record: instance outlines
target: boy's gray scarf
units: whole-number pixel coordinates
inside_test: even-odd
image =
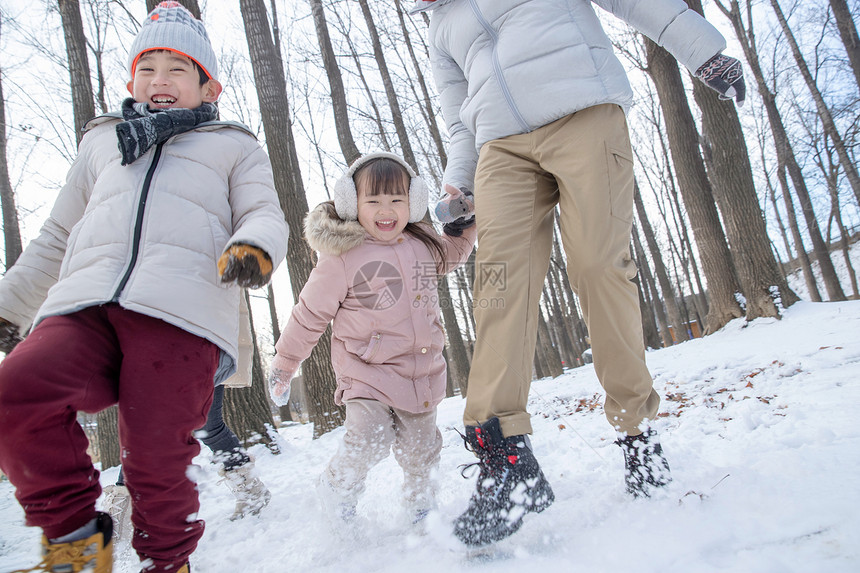
[[[129,97],[122,103],[122,115],[125,120],[117,125],[118,146],[122,156],[122,165],[130,164],[140,157],[154,145],[162,143],[173,136],[190,130],[199,124],[217,119],[218,108],[213,103],[204,103],[194,110],[181,108],[153,111],[144,103],[139,103]]]

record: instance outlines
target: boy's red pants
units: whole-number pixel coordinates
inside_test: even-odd
[[[213,343],[161,320],[108,304],[89,308],[67,315],[47,318],[0,363],[0,467],[16,488],[16,497],[24,509],[28,525],[39,526],[50,539],[72,532],[95,516],[95,503],[100,494],[99,475],[86,452],[89,440],[76,420],[77,411],[96,412],[117,403],[123,471],[133,502],[132,520],[135,527],[133,545],[142,559],[151,559],[156,571],[176,569],[187,561],[203,532],[204,522],[196,518],[199,507],[196,486],[186,476],[186,471],[200,447],[191,432],[204,425],[213,395],[213,380],[220,352]]]

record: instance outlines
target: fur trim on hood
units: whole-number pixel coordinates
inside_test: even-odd
[[[339,256],[360,245],[364,242],[366,234],[365,230],[358,221],[344,221],[337,216],[333,202],[329,201],[320,204],[307,214],[304,223],[304,232],[306,240],[312,249],[321,253],[335,256]]]

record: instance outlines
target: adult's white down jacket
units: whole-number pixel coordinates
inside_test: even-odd
[[[582,109],[605,103],[615,103],[627,109],[632,101],[632,91],[625,72],[589,0],[417,0],[412,13],[431,9],[429,37],[433,70],[450,139],[447,167],[443,183],[472,188],[478,152],[486,141],[529,132]],[[592,0],[597,4],[664,47],[692,72],[725,48],[725,40],[719,32],[681,0]]]
[[[228,245],[237,242],[252,244],[268,253],[276,267],[286,256],[288,229],[275,192],[269,159],[250,132],[238,124],[211,121],[154,147],[130,165],[122,166],[115,129],[118,117],[104,116],[90,121],[73,165],[39,236],[32,241],[0,283],[0,316],[18,325],[23,331],[47,317],[71,313],[92,306],[115,301],[127,309],[158,318],[212,341],[223,350],[216,383],[233,373],[238,354],[240,288],[234,284],[222,286],[216,263]]]

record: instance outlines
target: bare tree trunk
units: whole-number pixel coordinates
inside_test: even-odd
[[[814,302],[821,302],[821,298],[805,247],[803,245],[802,235],[797,224],[796,215],[784,170],[778,169],[777,178],[780,187],[783,191],[783,196],[789,230],[796,245],[797,260],[802,272],[810,299]],[[769,195],[780,230],[787,256],[790,261],[793,257],[793,250],[779,212],[776,195],[776,188],[772,184],[765,168],[765,173]],[[767,166],[767,159],[764,145],[760,145],[762,165]],[[792,267],[791,272],[795,271]]]
[[[268,150],[273,169],[276,187],[282,208],[292,231],[289,237],[287,263],[295,301],[308,278],[313,266],[310,248],[302,238],[303,219],[308,210],[292,133],[282,62],[275,49],[263,0],[240,0],[240,6],[252,63]],[[308,396],[308,405],[315,438],[340,426],[344,418],[344,409],[333,402],[336,383],[330,360],[330,337],[324,334],[309,358],[302,364],[302,373]]]
[[[852,16],[849,10],[846,0],[830,0],[830,5],[834,15],[839,33],[848,56],[849,62],[854,73],[857,84],[860,88],[860,42],[855,24]]]
[[[670,324],[678,325],[683,323],[675,299],[667,274],[665,278],[669,285],[669,291],[664,296],[667,309],[670,303],[674,306],[674,315],[670,314],[668,319],[655,284],[638,232],[635,226],[632,235],[636,258],[639,262],[639,271],[648,287],[653,308],[659,328],[659,332],[664,347],[672,346],[674,342],[669,328]],[[655,272],[659,272],[657,269],[658,263],[653,253]],[[648,239],[646,231],[646,242],[650,242],[653,238]],[[643,218],[639,212],[640,225]],[[638,189],[635,195],[639,196]],[[665,266],[662,271],[665,275]],[[659,265],[663,265],[661,259]],[[637,211],[639,206],[637,203]]]
[[[710,297],[709,312],[706,321],[706,333],[716,332],[732,319],[744,316],[736,297],[740,289],[731,257],[701,156],[698,151],[698,136],[692,114],[687,103],[681,77],[676,60],[665,50],[648,38],[644,37],[649,73],[656,86],[667,129],[667,133],[680,189],[692,226],[707,282]]]
[[[267,287],[267,301],[269,312],[270,322],[274,341],[279,340],[281,333],[275,302],[274,290],[271,283]],[[292,416],[290,404],[278,407],[280,417],[282,422],[287,421],[292,421]],[[292,391],[290,397],[292,402],[294,398]],[[297,391],[295,395],[300,395]]]
[[[858,206],[860,206],[860,175],[835,124],[832,114],[823,97],[809,69],[777,0],[770,0],[771,4],[790,47],[798,68],[811,94],[815,104],[826,134],[832,141],[838,157],[850,186],[854,193]]]
[[[405,21],[403,9],[400,0],[394,0],[401,29],[406,46],[413,64],[413,68],[415,72],[416,78],[422,92],[424,113],[431,136],[435,145],[441,166],[444,169],[447,163],[447,154],[440,130],[436,120],[437,116],[433,107],[432,101],[421,67],[415,53]]]
[[[783,198],[789,220],[789,227],[792,233],[795,245],[795,249],[802,271],[810,297],[813,302],[821,302],[822,298],[820,294],[810,260],[803,242],[803,238],[797,220],[784,167],[780,166],[777,173],[777,176],[783,191]]]
[[[470,361],[466,351],[450,292],[448,279],[446,274],[438,277],[437,287],[443,319],[449,343],[448,350],[448,368],[453,381],[461,388],[466,389],[470,366]]]
[[[688,340],[685,327],[679,330],[679,326],[683,323],[675,292],[663,261],[662,254],[646,212],[639,188],[638,183],[634,183],[634,200],[639,222],[651,255],[656,276],[662,292],[669,323],[675,325],[676,337],[678,342],[683,342]],[[663,333],[664,346],[671,346],[674,342],[670,333]]]
[[[78,145],[83,135],[82,129],[85,123],[95,115],[95,111],[88,59],[86,38],[84,34],[78,0],[58,0],[59,9],[62,21],[69,67],[71,83],[75,133],[76,141]]]
[[[386,132],[380,112],[371,89],[365,76],[361,60],[338,10],[335,14],[340,27],[340,31],[346,42],[350,50],[350,56],[354,64],[357,73],[372,110],[372,119],[377,127],[377,131],[384,151],[391,151],[391,146],[388,140]]]
[[[772,252],[765,222],[757,196],[744,134],[733,103],[720,100],[717,93],[700,81],[693,81],[694,97],[702,112],[703,136],[702,148],[718,205],[722,214],[734,261],[745,300],[745,311],[747,320],[763,317],[780,317],[780,309],[776,302],[787,308],[799,300],[780,274]],[[689,6],[704,16],[701,0],[686,0]]]
[[[856,274],[851,261],[850,252],[850,238],[843,222],[838,195],[838,175],[839,171],[838,164],[833,163],[832,150],[827,144],[826,134],[822,143],[824,149],[817,152],[815,161],[826,180],[831,200],[831,216],[836,222],[839,232],[839,243],[841,248],[853,294],[851,298],[856,299],[860,298],[860,293]]]
[[[373,47],[374,55],[383,83],[391,112],[392,118],[399,141],[404,160],[418,172],[418,166],[410,142],[397,97],[384,55],[377,30],[367,0],[358,0],[367,25]]]
[[[644,348],[661,348],[661,338],[657,326],[653,307],[645,295],[645,290],[647,286],[643,285],[643,274],[638,274],[631,280],[636,284],[639,301],[640,313],[640,319],[642,323],[642,329]],[[647,268],[647,260],[645,263],[637,262],[637,265],[640,269],[644,267]]]
[[[821,235],[819,225],[815,215],[803,175],[792,148],[773,94],[768,87],[759,62],[750,14],[748,26],[744,27],[738,0],[730,0],[731,9],[725,7],[720,1],[716,0],[715,3],[731,22],[742,47],[767,113],[775,145],[780,170],[785,169],[790,176],[804,215],[816,258],[831,301],[841,301],[846,299],[840,285],[826,244]],[[783,188],[787,191],[787,185]]]
[[[572,340],[571,333],[567,326],[559,295],[561,288],[559,272],[555,265],[551,263],[547,283],[548,301],[551,311],[549,314],[549,319],[551,327],[556,334],[555,338],[558,340],[558,346],[564,366],[571,368],[577,366],[578,362],[578,354]]]
[[[322,0],[309,0],[313,16],[314,23],[323,62],[329,83],[336,130],[341,151],[348,165],[352,164],[361,154],[353,138],[350,126],[347,102],[343,82],[331,42],[322,2]]]
[[[63,28],[69,67],[73,106],[75,137],[78,144],[83,136],[82,129],[85,123],[95,115],[92,86],[88,61],[86,39],[83,28],[78,0],[58,0]],[[103,467],[112,467],[120,463],[120,447],[118,437],[116,408],[101,411],[97,416],[98,434],[100,457]]]
[[[107,32],[107,22],[110,18],[110,7],[96,2],[90,1],[88,5],[90,17],[94,24],[93,28],[95,37],[90,40],[87,44],[90,51],[93,55],[95,61],[97,82],[95,90],[95,100],[100,113],[105,114],[109,111],[106,99],[106,86],[103,62],[105,36]]]
[[[762,165],[765,166],[763,170],[767,189],[767,194],[774,211],[774,215],[787,256],[790,260],[792,257],[792,250],[785,225],[780,214],[776,197],[776,190],[766,167],[767,163],[765,151],[765,146],[761,144],[760,149]],[[775,255],[780,262],[780,268],[783,275],[786,276],[785,268],[779,256],[778,251],[774,244]]]
[[[243,295],[248,308],[253,349],[252,382],[251,387],[241,388],[226,388],[224,394],[224,402],[223,413],[225,422],[233,431],[246,447],[260,441],[270,447],[275,453],[279,453],[270,433],[274,428],[274,422],[269,405],[266,378],[263,371],[250,302],[250,296],[247,290],[243,290]]]
[[[5,98],[2,86],[2,68],[0,68],[0,129],[0,168],[0,205],[2,209],[5,255],[5,270],[10,269],[22,252],[22,241],[14,191],[12,187],[8,169],[7,146],[7,129],[5,109]]]
[[[199,6],[197,0],[179,0],[179,2],[193,14],[195,18],[199,19],[201,18],[201,14]],[[147,12],[151,12],[162,0],[146,0]]]
[[[538,319],[538,350],[542,356],[544,371],[542,375],[552,377],[557,377],[563,374],[561,359],[557,350],[552,344],[549,329],[542,308],[540,308]]]
[[[445,397],[448,398],[455,396],[455,384],[452,375],[452,369],[447,367],[446,372],[446,390]],[[443,347],[443,359],[445,360],[446,364],[450,364],[448,356],[447,347]]]
[[[672,179],[673,185],[669,187],[670,200],[675,226],[679,240],[677,246],[670,233],[669,239],[671,251],[676,258],[681,268],[681,272],[689,287],[696,316],[702,331],[705,331],[703,317],[707,316],[709,309],[708,302],[701,278],[699,266],[696,259],[695,252],[684,217],[678,192]],[[679,284],[677,291],[678,300],[683,303],[685,296]],[[664,213],[664,224],[670,229],[669,221]],[[663,150],[669,160],[668,150]]]
[[[103,470],[108,468],[117,466],[121,464],[121,454],[120,439],[118,429],[118,409],[117,405],[113,405],[97,414],[97,426],[98,438],[99,460]]]

